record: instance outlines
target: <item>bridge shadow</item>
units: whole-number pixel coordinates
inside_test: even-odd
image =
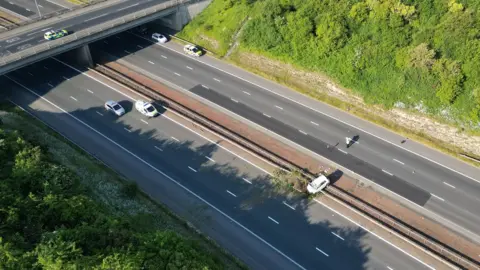
[[[204,139],[162,117],[147,119],[134,110],[132,101],[125,97],[116,100],[128,111],[124,116],[118,117],[105,111],[102,104],[113,96],[119,96],[113,90],[79,74],[74,70],[54,60],[50,59],[32,65],[0,77],[0,81],[7,96],[20,103],[28,105],[36,116],[53,126],[66,136],[74,138],[75,130],[69,130],[64,122],[80,120],[170,176],[183,185],[208,201],[308,269],[370,269],[379,263],[370,256],[379,256],[385,250],[380,250],[374,255],[370,238],[366,231],[338,216],[332,217],[332,212],[301,194],[282,189],[272,183],[268,175],[219,146],[225,144],[219,140],[211,142]],[[210,224],[208,213],[193,204],[189,221],[201,227]],[[140,177],[131,180],[136,182],[144,192],[155,197],[163,192],[159,190],[151,190],[151,180]],[[64,112],[29,92],[25,87],[62,108]],[[79,139],[76,143],[84,145],[90,142]],[[141,119],[148,121],[148,125],[142,124]],[[163,109],[162,114],[168,113]]]

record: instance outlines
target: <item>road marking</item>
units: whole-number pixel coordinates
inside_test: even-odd
[[[105,44],[110,44],[106,41],[104,41]]]
[[[219,79],[215,78],[212,79],[216,80],[214,81],[221,82]]]
[[[42,66],[45,68],[43,69],[49,70],[47,66]]]
[[[236,195],[228,190],[225,191],[234,197],[238,197]]]
[[[333,235],[344,241],[345,239],[340,236],[337,234],[333,232],[331,232]]]
[[[131,131],[132,133],[132,131],[126,128],[123,129],[130,133]]]
[[[154,65],[155,63],[151,61],[147,61],[151,64]]]
[[[326,256],[329,257],[329,255],[317,247],[316,246],[316,250],[320,252]]]
[[[283,110],[283,108],[279,106],[275,105],[275,107],[281,110]]]
[[[124,50],[125,53],[130,54],[132,53],[126,50]]]
[[[270,118],[271,118],[271,116],[264,113],[263,114],[264,116]]]
[[[393,159],[394,161],[402,165],[404,165],[404,163],[396,159]]]
[[[30,72],[27,73],[31,76],[35,76]]]
[[[98,16],[85,20],[84,22],[86,22],[102,17],[107,15],[110,13],[105,13],[103,14],[102,14]]]
[[[252,231],[230,216],[225,213],[205,199],[188,188],[167,174],[146,161],[124,147],[89,125],[78,118],[44,97],[31,90],[22,84],[6,75],[3,75],[30,92],[31,93],[50,104],[86,127],[97,134],[118,147],[125,152],[129,154],[138,160],[142,163],[154,170],[168,179],[173,183],[180,187],[222,215],[226,218],[233,222],[237,225],[268,246],[301,269],[306,270],[304,267],[291,258],[264,239],[256,234]],[[80,71],[74,69],[78,72]],[[266,170],[265,172],[269,174]],[[52,58],[56,60],[58,59]]]
[[[395,270],[389,266],[386,267],[390,270]]]
[[[70,97],[70,98],[76,101],[78,101],[75,97],[71,96]]]
[[[299,132],[305,135],[307,135],[307,133],[305,131],[301,130],[299,130]]]
[[[337,148],[338,150],[339,151],[345,154],[349,154],[347,152],[341,149]]]
[[[208,87],[202,84],[201,86],[206,89],[210,89]]]
[[[27,8],[24,8],[28,11],[31,12],[31,10]]]
[[[141,119],[142,122],[148,125],[148,122],[143,119]]]
[[[443,181],[444,184],[450,187],[455,189],[456,187],[448,183],[444,182]]]
[[[442,201],[446,201],[444,199],[432,193],[430,193],[430,195]]]
[[[44,7],[41,5],[37,5],[42,8]]]
[[[47,84],[51,87],[52,87],[54,86],[50,83]]]
[[[188,66],[187,67],[186,65],[187,69],[193,70],[193,68]]]
[[[182,76],[180,74],[175,72],[174,74],[177,76]]]
[[[176,140],[174,141],[180,142],[180,140],[172,136],[171,139]]]
[[[125,10],[126,9],[139,5],[139,3],[137,3],[123,8],[117,9],[117,11]]]
[[[383,172],[391,176],[393,176],[393,174],[383,169],[382,168],[382,172]]]
[[[284,201],[283,200],[283,204],[292,209],[292,210],[296,210],[294,209],[296,208],[290,205]]]
[[[248,94],[246,95],[251,95],[249,92],[243,91],[243,93]]]
[[[309,122],[314,125],[319,126],[319,124],[312,121]]]
[[[268,217],[269,219],[277,224],[279,224],[279,222],[269,216]]]
[[[191,167],[189,165],[188,168],[192,171],[196,173],[197,171]]]
[[[164,151],[160,148],[156,146],[154,146],[156,149],[162,152]]]
[[[167,57],[163,55],[161,55],[161,57],[167,59]]]
[[[211,161],[215,163],[215,160],[207,156],[204,157]]]
[[[232,101],[236,103],[238,103],[238,100],[236,100],[232,98],[231,99]]]
[[[118,36],[114,36],[118,39],[122,39]]]
[[[103,114],[97,111],[95,112],[101,116],[103,116]]]
[[[93,91],[89,90],[91,89],[86,89],[88,92],[93,94]]]
[[[143,49],[143,47],[139,45],[137,45],[138,48]]]
[[[71,80],[65,76],[61,76],[66,80]]]
[[[242,178],[244,181],[250,184],[251,184],[253,183],[249,180],[245,178]]]

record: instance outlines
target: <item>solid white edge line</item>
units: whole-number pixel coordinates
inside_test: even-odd
[[[328,257],[329,257],[329,255],[317,247],[316,246],[316,250],[320,252],[324,255]]]
[[[331,232],[333,235],[340,239],[344,241],[346,239],[343,238],[339,235],[333,232]]]
[[[308,135],[305,131],[301,130],[299,130],[299,132],[305,135]]]
[[[188,166],[188,168],[192,171],[196,173],[198,171],[192,168],[193,167]]]
[[[272,218],[273,217],[268,216],[269,219],[278,225],[279,223],[279,222]]]
[[[236,195],[230,191],[228,190],[225,191],[234,197],[237,197],[237,195]]]
[[[84,122],[58,106],[40,95],[14,80],[4,75],[5,76],[16,83],[36,96],[41,99],[45,101],[82,124],[108,141],[112,143],[121,149],[134,157],[149,167],[165,177],[210,207],[219,213],[226,218],[233,222],[237,225],[268,246],[301,269],[306,270],[306,269],[294,260],[289,257],[281,251],[240,223],[216,207],[205,199],[195,193],[162,171],[158,169],[135,154],[122,146],[103,134],[98,131]]]
[[[268,118],[271,118],[271,116],[264,113],[263,114],[264,116]]]
[[[432,270],[436,269],[432,267],[416,257],[405,251],[401,248],[390,242],[386,239],[357,222],[345,215],[327,205],[320,201],[315,198],[313,200],[323,206],[335,213],[341,216],[367,232],[373,235],[384,242],[398,250],[404,254],[425,266]],[[415,247],[418,246],[408,239],[405,238],[400,235],[392,230],[390,230],[383,225],[374,220],[353,208],[348,208],[352,211],[386,230],[390,233],[400,238],[409,243]],[[339,203],[346,206],[344,203],[333,197],[328,197]],[[428,252],[426,253],[430,255],[434,258],[438,258],[436,256]],[[325,193],[322,191],[323,194],[327,194]],[[421,251],[423,249],[418,249]]]
[[[204,88],[208,89],[210,88],[202,84],[201,86]]]
[[[347,152],[339,148],[337,148],[337,150],[345,154],[349,154]]]
[[[443,182],[444,184],[454,189],[456,189],[456,187],[446,182]]]
[[[292,206],[284,201],[282,203],[286,206],[293,210],[295,210],[295,207]]]
[[[232,98],[231,99],[232,101],[236,103],[239,103],[239,101]]]
[[[432,193],[430,193],[430,195],[442,201],[446,201],[444,199]]]
[[[411,150],[405,148],[381,137],[358,127],[321,111],[313,108],[300,102],[269,89],[252,82],[248,81],[248,80],[229,72],[215,66],[202,61],[196,58],[186,57],[191,59],[213,68],[234,77],[279,96],[304,107],[342,123],[372,136],[376,138],[384,141],[408,152],[423,158],[438,165],[443,167],[479,183],[480,181],[476,179],[433,160],[420,154],[416,153]],[[181,55],[186,56],[183,54],[172,48],[170,48],[164,45],[158,44],[160,46]],[[352,114],[349,115],[371,124],[373,123],[367,121]],[[323,103],[330,107],[341,112],[345,112],[331,105]],[[261,79],[267,80],[259,75],[251,74],[258,77]],[[380,127],[394,134],[399,135],[387,129]],[[463,162],[463,161],[447,155],[447,156]],[[439,152],[437,150],[430,148],[429,149]],[[307,98],[309,97],[302,95]],[[233,66],[237,68],[239,67]]]

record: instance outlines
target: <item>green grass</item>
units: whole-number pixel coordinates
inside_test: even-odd
[[[243,3],[235,5],[235,8],[231,8],[230,4],[232,0],[214,1],[179,33],[178,37],[186,39],[203,47],[219,55],[224,55],[228,50],[233,36],[240,26],[242,21],[248,16],[251,6]]]
[[[99,161],[88,154],[56,132],[17,107],[7,102],[0,102],[0,117],[6,127],[18,130],[24,138],[37,144],[47,151],[54,161],[60,163],[73,171],[88,189],[88,193],[91,198],[105,205],[112,214],[128,218],[142,216],[149,217],[145,220],[137,223],[145,229],[156,229],[160,230],[169,229],[174,231],[189,239],[196,240],[207,250],[219,258],[230,269],[245,269],[246,267],[236,259],[206,237],[193,230],[187,222],[181,219],[163,205],[153,200],[138,190],[136,185],[119,175]]]

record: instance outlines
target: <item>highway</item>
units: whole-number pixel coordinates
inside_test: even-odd
[[[383,130],[387,135],[381,137],[369,132],[379,128],[370,124],[374,128],[357,129],[322,113],[338,114],[338,110],[333,109],[310,99],[311,107],[304,106],[297,101],[308,99],[298,94],[295,99],[284,96],[280,90],[280,86],[271,87],[272,83],[258,78],[254,84],[246,80],[246,73],[208,57],[195,59],[184,54],[180,45],[173,42],[162,44],[153,44],[148,37],[141,37],[136,34],[126,32],[92,44],[92,48],[105,51],[126,61],[154,79],[171,82],[191,95],[204,102],[217,105],[233,113],[238,117],[254,125],[258,125],[296,144],[299,149],[308,153],[321,155],[345,167],[402,197],[412,203],[422,207],[422,211],[433,213],[440,221],[450,225],[471,239],[478,241],[480,233],[480,184],[477,178],[480,174],[480,170],[464,163],[410,141],[404,145],[413,149],[399,147],[400,139],[393,143],[387,139],[396,137]],[[356,138],[356,142],[350,147],[346,147],[346,138]],[[428,151],[433,152],[431,159],[425,158],[419,154]],[[229,68],[228,73],[215,67],[215,65]],[[367,124],[357,119],[354,124]],[[449,165],[456,165],[452,170]],[[448,162],[442,165],[442,160]],[[332,147],[337,150],[331,152]]]
[[[161,0],[144,0],[136,1],[130,0],[128,1],[121,1],[106,7],[102,8],[70,18],[66,19],[47,25],[26,31],[19,35],[15,36],[11,36],[0,40],[0,57],[1,57],[27,49],[30,47],[47,42],[43,36],[46,31],[53,30],[65,29],[72,33],[100,24],[107,21],[112,20],[143,9],[154,6],[167,1]]]
[[[273,190],[265,180],[268,176],[262,167],[216,143],[221,139],[209,140],[182,124],[172,112],[161,110],[162,115],[156,118],[148,119],[132,109],[132,102],[141,97],[90,72],[86,75],[55,60],[49,59],[16,71],[0,78],[4,89],[9,89],[9,98],[124,175],[136,180],[146,192],[180,212],[192,208],[191,199],[201,199],[210,205],[211,221],[202,226],[216,240],[255,269],[433,269],[389,243],[358,227],[344,218],[315,202],[296,197],[288,197]],[[103,107],[104,102],[111,99],[118,101],[126,108],[127,113],[119,118],[105,111]],[[191,218],[191,212],[185,216]]]
[[[53,1],[41,0],[36,0],[38,5],[38,9],[35,1],[29,0],[0,0],[0,7],[1,7],[15,14],[19,17],[24,19],[33,18],[38,16],[38,10],[40,10],[41,15],[44,16],[48,14],[56,12],[61,12],[67,8],[58,4]]]

